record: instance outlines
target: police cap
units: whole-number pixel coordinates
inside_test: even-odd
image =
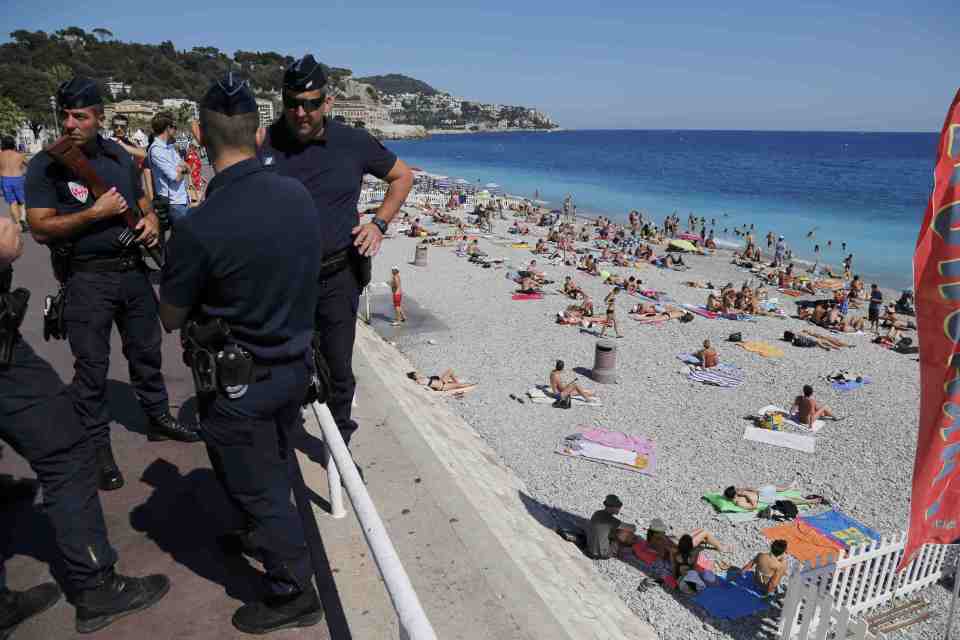
[[[310,53],[300,59],[290,64],[284,72],[283,87],[287,91],[295,93],[322,89],[328,80],[322,67]]]
[[[78,109],[102,104],[102,99],[96,82],[89,78],[77,76],[60,84],[57,90],[56,99],[60,109]]]
[[[201,102],[200,108],[216,112],[228,116],[234,116],[258,111],[255,97],[249,87],[249,82],[236,77],[233,72],[229,72],[220,79],[211,84]]]

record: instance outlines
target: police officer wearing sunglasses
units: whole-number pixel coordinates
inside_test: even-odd
[[[351,404],[355,388],[352,360],[356,316],[360,294],[370,277],[370,258],[378,253],[387,226],[407,197],[414,180],[410,168],[366,131],[336,121],[329,117],[334,101],[333,90],[321,65],[309,54],[286,68],[283,79],[283,114],[268,130],[259,155],[266,166],[274,166],[281,175],[292,177],[304,184],[314,200],[322,241],[322,262],[315,319],[320,348],[331,370],[332,390],[328,405],[347,444],[357,427],[351,416]],[[383,202],[370,223],[358,225],[358,206],[362,177],[366,172],[390,183]]]

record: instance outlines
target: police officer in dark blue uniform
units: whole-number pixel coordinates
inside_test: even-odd
[[[114,187],[100,198],[94,198],[88,185],[44,151],[38,154],[29,164],[25,185],[30,205],[27,213],[32,233],[39,242],[51,245],[58,279],[65,285],[64,327],[76,360],[72,386],[83,426],[91,433],[97,453],[100,489],[113,490],[123,486],[123,477],[113,457],[109,429],[110,416],[106,400],[106,383],[109,366],[110,336],[113,324],[117,325],[129,365],[130,380],[150,422],[149,440],[172,439],[187,442],[200,440],[196,432],[182,427],[171,414],[161,367],[161,332],[156,299],[138,247],[125,244],[121,236],[127,230],[122,214],[130,207],[138,205],[145,214],[137,226],[138,240],[148,246],[158,246],[158,220],[144,194],[134,161],[117,143],[98,135],[104,109],[97,85],[91,80],[77,77],[63,84],[56,93],[64,132],[81,151],[103,182]]]
[[[234,614],[233,624],[243,632],[261,633],[316,624],[324,613],[311,579],[311,564],[300,517],[290,501],[291,485],[287,462],[293,456],[287,435],[301,424],[301,408],[313,369],[311,343],[320,261],[316,248],[321,240],[312,201],[304,186],[263,167],[255,155],[260,132],[256,100],[246,83],[229,74],[209,88],[202,101],[195,136],[206,149],[216,174],[209,184],[204,202],[191,215],[175,222],[161,285],[161,320],[168,329],[180,328],[198,386],[214,392],[201,403],[201,430],[219,480],[248,523],[243,545],[263,558],[268,595],[261,601],[244,605]],[[270,211],[270,229],[264,230],[264,211]]]
[[[350,414],[355,387],[352,362],[356,317],[360,294],[370,278],[370,258],[377,253],[388,225],[408,195],[413,182],[412,170],[364,129],[347,126],[328,117],[335,100],[335,88],[329,84],[322,66],[310,54],[288,66],[283,78],[283,115],[268,130],[259,154],[264,164],[275,166],[281,175],[293,177],[304,184],[314,199],[317,224],[321,232],[323,262],[320,279],[320,290],[316,308],[315,326],[323,355],[330,369],[332,389],[327,403],[347,444],[357,427]],[[384,201],[369,224],[358,225],[358,206],[362,177],[366,172],[390,183]]]
[[[22,247],[19,226],[4,218],[0,223],[0,438],[26,459],[36,474],[43,491],[43,508],[52,525],[66,592],[76,607],[76,630],[83,634],[103,628],[119,617],[151,606],[160,600],[169,589],[169,580],[163,575],[133,578],[116,574],[112,568],[118,557],[109,542],[97,489],[93,444],[75,412],[73,399],[52,367],[37,356],[17,331],[27,306],[28,295],[24,289],[11,290],[12,270],[9,266],[18,256]],[[61,592],[54,583],[43,584],[23,592],[9,590],[6,585],[3,563],[0,556],[0,638],[6,639],[20,623],[56,604]]]

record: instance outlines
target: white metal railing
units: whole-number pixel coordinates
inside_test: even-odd
[[[425,613],[411,582],[387,533],[386,528],[369,495],[330,411],[325,404],[315,402],[310,406],[320,431],[316,432],[316,427],[312,421],[304,420],[306,433],[325,442],[328,457],[327,468],[331,507],[334,517],[341,518],[345,516],[341,487],[341,478],[352,503],[365,538],[379,570],[398,617],[401,640],[437,640],[437,636]]]

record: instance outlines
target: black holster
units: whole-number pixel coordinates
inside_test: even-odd
[[[220,392],[231,398],[238,398],[245,394],[248,386],[256,379],[255,363],[250,353],[232,341],[230,328],[221,318],[204,322],[193,320],[188,322],[181,332],[181,342],[184,350],[183,361],[192,371],[197,395],[208,395]]]
[[[370,282],[372,278],[372,258],[368,256],[363,256],[356,247],[351,247],[350,252],[350,268],[352,268],[355,276],[361,289],[365,288]]]
[[[11,290],[12,282],[12,269],[9,268],[0,273],[0,369],[5,369],[11,367],[13,361],[14,347],[20,336],[19,329],[24,319],[28,306],[30,294],[28,290],[21,288]]]
[[[311,350],[313,361],[313,370],[310,382],[308,386],[305,398],[303,402],[303,406],[307,406],[315,402],[326,403],[329,398],[330,392],[332,388],[332,375],[321,350],[321,340],[318,334],[314,333],[311,344]]]

